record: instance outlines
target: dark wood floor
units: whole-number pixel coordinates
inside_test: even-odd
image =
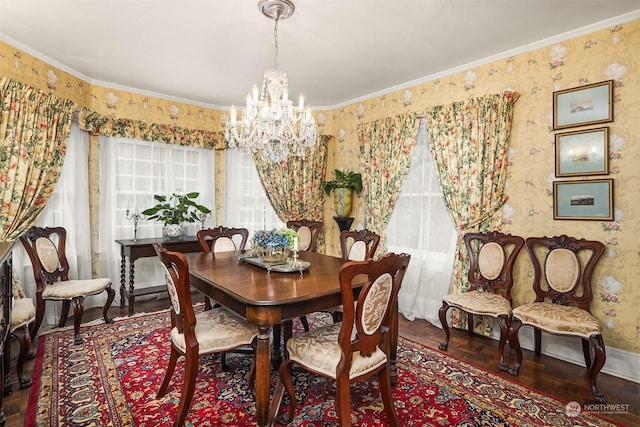
[[[520,374],[517,378],[518,382],[564,401],[574,401],[581,404],[594,403],[590,389],[586,369],[578,366],[545,356],[538,357],[526,350]],[[463,331],[453,330],[448,353],[469,363],[506,378],[513,379],[509,374],[499,371],[497,365],[497,342],[492,339],[476,336],[470,338]],[[640,385],[629,381],[601,373],[598,377],[598,385],[610,404],[629,405],[629,412],[621,414],[606,414],[608,419],[629,427],[640,426]],[[29,397],[29,389],[18,390],[13,359],[11,373],[14,392],[4,398],[4,408],[7,419],[5,427],[14,427],[23,426]],[[405,337],[436,349],[444,334],[441,330],[420,319],[410,323],[400,315],[400,334]],[[150,312],[168,307],[168,300],[153,300],[136,302],[136,312]],[[84,316],[84,322],[102,317],[100,309],[89,309]],[[114,317],[127,315],[127,310],[112,306],[110,313]],[[26,371],[31,375],[34,365],[34,360],[27,362]],[[509,351],[509,357],[513,360],[513,352]],[[68,325],[73,324],[70,318]]]

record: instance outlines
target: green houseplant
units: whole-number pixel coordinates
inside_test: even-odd
[[[334,180],[323,182],[324,190],[327,195],[330,195],[333,189],[334,195],[334,206],[337,217],[344,218],[348,217],[352,209],[352,200],[354,191],[358,194],[360,194],[362,190],[362,178],[361,173],[356,173],[350,170],[345,171],[338,169],[334,169]]]
[[[142,211],[142,215],[145,215],[147,220],[157,220],[163,224],[163,235],[169,237],[174,237],[186,234],[186,227],[187,223],[193,223],[199,220],[198,213],[205,214],[211,213],[210,209],[197,203],[195,199],[200,195],[197,191],[184,194],[178,193],[174,193],[169,196],[161,195],[154,195],[154,199],[158,202],[155,206]]]

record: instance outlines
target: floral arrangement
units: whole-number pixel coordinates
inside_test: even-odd
[[[269,231],[263,230],[256,231],[252,239],[252,247],[263,247],[275,249],[287,248],[294,249],[296,242],[299,242],[299,237],[296,231],[286,228],[277,230],[275,229]]]

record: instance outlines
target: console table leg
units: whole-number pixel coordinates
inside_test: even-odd
[[[129,295],[128,302],[129,306],[128,308],[129,316],[133,316],[134,306],[135,297],[134,278],[134,265],[135,263],[130,261],[129,270]]]
[[[126,273],[126,262],[125,257],[123,254],[121,257],[120,281],[120,308],[124,308],[125,293]]]

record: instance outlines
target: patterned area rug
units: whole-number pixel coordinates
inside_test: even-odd
[[[168,394],[159,400],[155,396],[164,376],[169,354],[169,313],[166,311],[117,320],[113,325],[97,324],[83,327],[84,345],[73,345],[73,328],[48,333],[40,339],[26,422],[26,427],[97,426],[129,426],[148,427],[171,426],[176,413],[182,381],[183,364],[179,362]],[[591,414],[567,415],[564,403],[401,337],[398,350],[399,381],[394,390],[394,400],[402,426],[615,426]],[[251,356],[244,354],[230,354],[228,358],[229,372],[223,372],[217,359],[213,356],[200,358],[200,369],[195,391],[186,426],[255,426],[255,405],[246,380]],[[295,388],[303,404],[298,406],[292,426],[325,427],[338,425],[334,399],[335,383],[320,377],[300,372],[295,374]],[[376,386],[364,381],[352,386],[352,422],[354,426],[384,426],[388,424]],[[277,380],[275,372],[272,376],[272,386]]]

